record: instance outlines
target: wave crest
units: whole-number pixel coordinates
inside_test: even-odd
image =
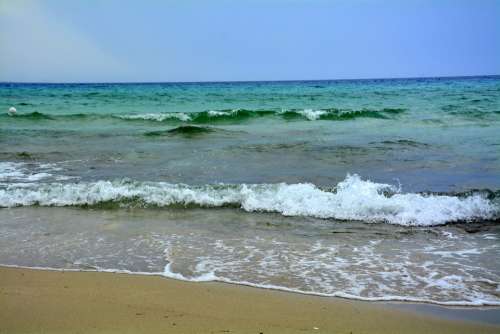
[[[0,189],[0,207],[31,206],[87,206],[110,207],[147,206],[162,207],[177,206],[222,207],[226,206],[237,207],[250,212],[276,212],[286,216],[308,216],[312,217],[387,223],[411,226],[429,226],[461,221],[469,221],[485,219],[496,219],[499,212],[498,207],[481,193],[476,193],[466,196],[441,195],[410,193],[401,193],[395,186],[363,180],[357,175],[348,175],[346,179],[339,183],[333,191],[327,191],[309,183],[295,184],[258,184],[189,186],[184,184],[173,184],[162,182],[138,182],[127,180],[84,183],[10,184]]]
[[[200,112],[186,113],[166,113],[121,115],[116,117],[127,120],[137,120],[162,122],[175,119],[185,122],[191,122],[200,124],[222,122],[235,122],[247,120],[252,118],[267,117],[277,117],[285,119],[306,119],[311,121],[320,120],[346,120],[358,118],[374,118],[387,119],[394,115],[403,113],[406,109],[390,108],[386,108],[378,110],[365,109],[359,110],[351,110],[331,108],[325,109],[301,109],[279,110],[256,110],[242,109],[220,110],[212,110]]]
[[[218,110],[213,110],[187,113],[181,112],[144,113],[140,114],[105,114],[89,113],[67,114],[47,114],[39,112],[21,113],[9,115],[0,115],[0,117],[11,117],[22,120],[30,120],[34,121],[47,120],[53,121],[62,120],[82,120],[117,119],[125,121],[133,121],[172,122],[176,123],[183,122],[187,122],[201,124],[231,122],[242,122],[249,119],[264,117],[275,117],[287,120],[298,119],[304,119],[312,121],[319,120],[335,120],[339,121],[360,118],[371,118],[388,119],[398,114],[405,112],[407,110],[400,108],[367,109],[355,110],[332,108],[326,108],[324,109],[295,109],[273,110],[234,109]]]

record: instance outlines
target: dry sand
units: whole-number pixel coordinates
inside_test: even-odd
[[[64,272],[6,268],[0,268],[0,333],[223,333],[419,333],[500,333],[500,327],[487,326],[455,321],[449,321],[384,307],[380,304],[304,295],[217,283],[189,283],[159,277],[90,272]]]

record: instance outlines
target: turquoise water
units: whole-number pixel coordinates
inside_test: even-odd
[[[500,114],[500,80],[496,77],[481,78],[254,83],[158,84],[104,84],[56,85],[0,84],[0,109],[5,111],[0,117],[1,151],[3,161],[33,161],[47,163],[74,160],[80,161],[67,167],[69,175],[94,180],[128,177],[143,180],[165,180],[176,183],[207,184],[220,182],[241,183],[311,182],[320,185],[334,185],[350,173],[357,173],[364,177],[392,183],[398,180],[408,191],[460,191],[472,188],[500,188],[500,159],[499,140]],[[12,105],[18,112],[10,117],[6,111]]]
[[[0,197],[0,264],[78,269],[92,268],[150,273],[191,280],[216,280],[318,294],[375,300],[420,300],[446,304],[499,305],[500,264],[496,260],[500,254],[498,221],[500,204],[500,77],[330,81],[212,83],[92,84],[0,84]]]

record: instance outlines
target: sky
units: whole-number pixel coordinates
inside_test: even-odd
[[[500,0],[231,0],[147,0],[143,1],[123,0],[0,0],[0,81],[19,82],[120,82],[221,81],[372,78],[484,75],[500,74]]]

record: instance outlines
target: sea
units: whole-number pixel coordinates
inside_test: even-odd
[[[0,83],[0,265],[67,270],[91,270],[162,276],[194,282],[216,281],[325,296],[332,296],[373,301],[403,301],[470,306],[500,305],[500,76],[478,77],[262,82],[40,84],[36,83]]]

